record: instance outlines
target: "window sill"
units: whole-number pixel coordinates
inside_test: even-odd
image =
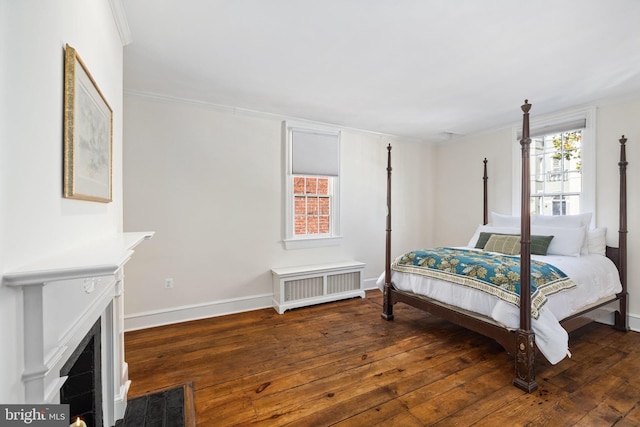
[[[285,249],[299,249],[312,248],[332,246],[336,246],[340,245],[343,236],[333,236],[331,237],[305,238],[295,239],[288,239],[283,240]]]

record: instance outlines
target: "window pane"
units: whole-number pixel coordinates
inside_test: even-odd
[[[294,224],[295,229],[294,231],[296,235],[301,235],[307,234],[307,217],[305,216],[296,216],[295,219],[295,226]]]
[[[330,225],[329,216],[327,215],[323,215],[319,217],[319,229],[320,233],[324,234],[328,234],[330,231]]]
[[[565,192],[572,193],[580,193],[582,190],[582,175],[581,171],[573,171],[566,174]]]
[[[545,194],[557,194],[562,192],[562,172],[549,172],[546,177]]]
[[[327,197],[322,197],[320,198],[319,199],[319,214],[328,216],[330,213],[330,199]]]
[[[544,149],[544,139],[542,138],[533,138],[531,142],[531,150],[530,154],[533,156],[538,156],[542,154]]]
[[[539,174],[544,173],[544,156],[540,155],[536,156],[532,156],[530,159],[530,170],[532,174]]]
[[[318,185],[317,194],[320,195],[328,195],[329,193],[329,179],[327,178],[318,178]]]
[[[317,217],[308,217],[307,228],[307,234],[318,234],[319,232]]]
[[[531,193],[531,195],[542,194],[544,193],[545,188],[544,175],[536,175],[533,180],[532,180],[530,189]]]
[[[293,187],[294,194],[304,194],[305,186],[305,177],[297,176],[295,176],[294,179],[294,189]]]
[[[565,200],[561,197],[556,197],[558,198],[553,198],[551,201],[551,205],[552,209],[551,211],[551,215],[565,215],[566,213],[566,204]]]
[[[294,210],[294,212],[296,216],[301,215],[305,215],[306,213],[306,198],[302,196],[296,196],[294,200],[295,205]]]
[[[531,197],[530,202],[530,207],[531,213],[536,214],[541,214],[542,212],[542,197]]]
[[[565,196],[566,215],[572,215],[579,214],[580,212],[580,199],[579,195],[568,195],[570,196]]]
[[[313,177],[307,177],[306,180],[306,193],[309,194],[317,194],[317,183],[318,179]]]
[[[309,215],[317,215],[319,212],[319,202],[318,197],[308,197],[307,200],[307,209],[306,214]]]
[[[581,170],[582,164],[581,158],[582,154],[580,149],[573,149],[565,152],[565,160],[566,164],[565,168],[569,170]]]

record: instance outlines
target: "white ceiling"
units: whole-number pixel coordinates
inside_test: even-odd
[[[521,119],[520,105],[526,97],[533,105],[532,116],[640,92],[640,0],[180,0],[124,0],[132,41],[125,49],[124,70],[126,91],[178,98],[426,140],[444,140],[450,134],[467,134],[511,124]]]

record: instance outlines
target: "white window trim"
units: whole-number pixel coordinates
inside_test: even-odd
[[[340,146],[340,131],[333,128],[315,124],[291,122],[292,121],[283,121],[282,125],[283,143],[285,155],[284,182],[284,207],[285,211],[284,232],[284,236],[283,241],[285,249],[298,249],[337,246],[341,244],[342,238],[340,234],[340,176],[332,177],[331,216],[331,235],[313,235],[295,236],[293,227],[294,217],[293,183],[292,164],[292,149],[291,134],[293,129],[301,129],[338,136],[338,149]]]
[[[582,134],[582,165],[582,190],[580,200],[580,213],[592,213],[592,226],[596,225],[596,166],[596,107],[594,106],[531,119],[530,126],[532,130],[543,127],[552,126],[557,124],[566,123],[579,119],[586,119],[586,125]],[[521,148],[518,137],[522,130],[521,125],[513,125],[512,131],[512,215],[520,215],[521,193]]]

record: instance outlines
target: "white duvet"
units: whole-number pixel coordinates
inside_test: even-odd
[[[532,255],[532,259],[551,264],[557,267],[570,277],[577,286],[573,288],[547,297],[547,302],[541,309],[538,319],[531,318],[536,343],[541,352],[552,364],[556,364],[569,354],[568,341],[568,334],[561,326],[559,321],[607,297],[619,293],[622,289],[617,269],[611,260],[601,255],[589,254],[575,257],[571,256],[550,255],[544,256]],[[509,328],[515,329],[519,328],[519,308],[482,291],[453,283],[414,274],[392,271],[392,281],[398,289],[418,294],[489,317]],[[384,272],[376,282],[381,290],[384,285]]]

